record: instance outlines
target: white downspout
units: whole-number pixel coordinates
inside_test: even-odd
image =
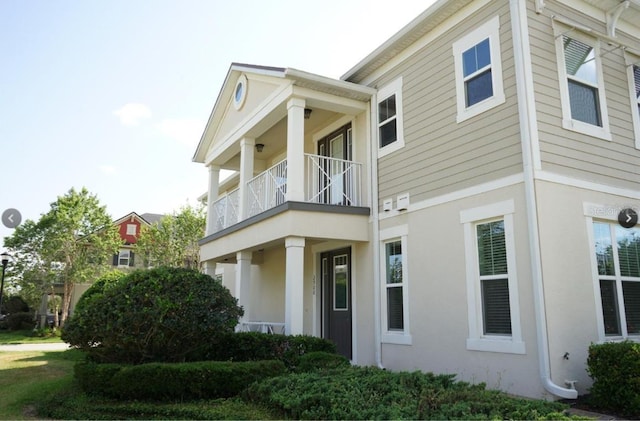
[[[578,395],[577,390],[561,387],[552,382],[548,340],[540,248],[540,244],[534,176],[535,166],[540,164],[538,160],[534,158],[534,152],[532,148],[532,139],[537,139],[537,125],[533,86],[533,76],[531,67],[527,18],[526,0],[510,0],[510,6],[516,75],[519,118],[521,129],[521,138],[527,222],[530,242],[529,246],[532,274],[539,365],[541,380],[544,387],[548,392],[559,397],[569,399],[576,399]]]
[[[370,164],[371,208],[372,212],[373,270],[374,294],[374,327],[375,357],[376,365],[380,368],[384,368],[382,361],[381,320],[381,293],[380,288],[381,283],[380,264],[379,219],[379,207],[378,203],[379,199],[378,186],[378,158],[377,154],[378,150],[378,133],[376,120],[377,106],[377,94],[373,94],[371,98],[370,117],[370,137],[371,141],[369,143],[371,160]]]

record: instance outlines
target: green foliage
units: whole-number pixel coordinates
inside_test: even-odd
[[[218,362],[166,363],[151,363],[139,365],[127,365],[84,363],[76,366],[75,375],[82,389],[89,394],[97,394],[119,399],[140,400],[181,400],[208,399],[235,396],[256,381],[283,374],[286,370],[283,363],[278,361],[234,362]]]
[[[315,351],[307,353],[301,356],[297,368],[297,372],[327,371],[346,368],[351,366],[351,365],[348,359],[341,355],[333,353]]]
[[[590,404],[602,409],[611,410],[631,418],[640,418],[640,344],[629,341],[615,343],[593,344],[589,347],[589,355],[587,361],[589,375],[593,378],[594,382],[590,390]]]
[[[484,385],[473,385],[454,381],[454,375],[436,375],[429,373],[391,372],[374,368],[351,367],[326,373],[318,372],[295,374],[272,378],[251,386],[243,395],[246,400],[267,405],[280,411],[283,418],[306,419],[500,419],[556,419],[567,406],[557,403],[513,398],[496,391],[485,390]]]
[[[75,311],[82,311],[87,307],[91,305],[92,300],[97,299],[103,295],[104,291],[117,284],[118,281],[126,275],[123,271],[113,270],[106,273],[98,279],[84,292],[76,304]]]
[[[2,302],[3,306],[4,312],[10,314],[14,313],[29,312],[30,310],[29,305],[19,296],[12,296],[7,299],[5,296],[5,301]]]
[[[299,363],[300,357],[306,353],[317,352],[336,353],[336,348],[334,343],[325,339],[304,335],[289,336],[285,335],[275,335],[253,332],[240,332],[221,335],[198,359],[215,360],[252,361],[277,359],[283,361],[288,369],[294,369]]]
[[[35,326],[34,315],[32,312],[20,312],[16,313],[13,313],[7,316],[6,321],[6,325],[8,329],[14,331],[27,329],[31,329]]]
[[[236,300],[225,287],[208,276],[193,270],[177,268],[157,268],[150,270],[137,270],[120,279],[100,294],[93,294],[87,304],[76,311],[65,328],[62,338],[73,346],[82,349],[96,362],[106,362],[139,364],[147,362],[171,362],[192,361],[203,355],[203,351],[209,348],[222,335],[233,331],[243,313]]]
[[[204,207],[194,208],[190,206],[182,207],[179,212],[162,218],[159,223],[149,226],[143,226],[136,245],[138,252],[147,257],[149,263],[154,266],[181,267],[198,269],[200,265],[198,241],[204,236],[206,220]]]
[[[117,251],[121,243],[117,228],[111,224],[111,219],[104,206],[100,205],[99,200],[84,187],[79,192],[72,188],[65,196],[60,196],[50,206],[50,210],[36,222],[29,220],[17,227],[12,236],[5,238],[5,244],[14,258],[10,275],[13,282],[32,297],[32,306],[37,304],[37,297],[47,290],[53,282],[64,282],[64,295],[62,305],[62,325],[69,311],[73,283],[87,282],[96,278],[108,268],[108,257]]]

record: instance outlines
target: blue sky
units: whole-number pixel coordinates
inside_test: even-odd
[[[0,0],[0,213],[9,207],[19,209],[23,218],[37,220],[55,199],[72,188],[86,187],[99,198],[114,220],[131,212],[170,213],[188,203],[193,205],[207,187],[207,170],[191,160],[200,136],[231,62],[287,67],[338,78],[429,6],[434,0],[401,0],[393,3],[377,0],[324,0],[318,3],[282,0],[246,0],[242,1],[196,0]],[[11,235],[12,231],[0,225],[0,237]]]

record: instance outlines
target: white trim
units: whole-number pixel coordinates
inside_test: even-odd
[[[640,149],[640,113],[639,109],[640,101],[636,96],[636,90],[640,90],[640,86],[636,87],[635,85],[634,72],[634,67],[640,68],[640,57],[632,55],[625,51],[625,63],[627,66],[627,74],[629,90],[631,110],[634,131],[635,145],[636,149]]]
[[[563,43],[563,34],[572,29],[554,20],[552,24],[556,42],[555,42],[558,71],[559,88],[561,100],[562,112],[562,124],[563,128],[569,130],[610,141],[613,139],[610,130],[607,105],[606,101],[604,77],[601,60],[600,43],[599,39],[587,36],[575,28],[570,34],[570,38],[577,40],[594,48],[594,58],[596,67],[598,102],[602,127],[598,126],[573,119],[570,104],[568,81],[569,78],[566,72],[565,54]]]
[[[465,245],[465,258],[468,316],[469,336],[466,342],[467,349],[471,351],[479,351],[525,354],[525,344],[522,339],[515,247],[513,215],[515,211],[514,199],[475,208],[460,211],[460,221],[463,225]],[[483,328],[482,300],[480,286],[480,276],[478,270],[478,256],[475,226],[482,223],[492,222],[490,220],[502,220],[504,224],[508,271],[507,275],[509,290],[509,297],[511,321],[511,333],[509,337],[494,335],[484,335]]]
[[[402,51],[359,82],[361,85],[369,85],[405,61],[416,53],[436,40],[467,19],[475,14],[481,9],[491,2],[491,0],[480,0],[467,5],[448,18],[441,24],[438,25],[408,47],[403,49]],[[429,15],[429,10],[437,6],[435,4],[424,12],[427,15],[421,20],[418,18],[406,26],[407,30],[403,29],[367,56],[341,77],[342,80],[352,79],[355,73],[374,62],[384,50],[393,45],[394,42],[405,33],[413,29],[410,26],[424,25],[428,21]]]
[[[138,225],[137,224],[133,224],[129,223],[126,226],[126,235],[132,236],[136,236],[138,234],[137,229]]]
[[[584,189],[614,195],[623,196],[632,199],[636,199],[640,200],[640,191],[616,187],[575,178],[545,171],[535,171],[535,179]]]
[[[595,254],[595,240],[593,232],[593,219],[591,216],[585,216],[589,248],[591,256],[590,257],[592,277],[593,281],[592,283],[594,295],[596,318],[596,323],[598,332],[599,342],[603,342],[606,340],[604,332],[604,321],[602,309],[602,305],[598,277],[599,276],[598,272],[596,259],[594,258]],[[584,206],[586,215],[587,205],[593,205],[585,203]]]
[[[376,111],[375,118],[378,135],[377,137],[378,157],[380,158],[398,150],[401,149],[405,146],[403,125],[403,91],[403,78],[399,77],[379,90],[376,97]],[[395,117],[396,125],[396,132],[397,140],[383,147],[380,147],[380,140],[379,131],[380,127],[379,116],[379,112],[378,108],[380,103],[395,94],[396,99],[395,103],[396,107],[396,113]]]
[[[410,328],[409,295],[409,276],[407,239],[409,230],[407,225],[399,225],[394,227],[388,228],[380,231],[379,239],[380,241],[380,272],[383,276],[380,277],[380,289],[381,309],[384,309],[380,312],[381,320],[381,343],[404,345],[412,345],[412,337]],[[394,241],[400,241],[402,252],[402,285],[401,283],[403,298],[403,331],[393,331],[387,330],[387,311],[388,305],[386,299],[387,296],[386,291],[387,287],[386,282],[386,249],[385,244]]]
[[[524,182],[523,174],[519,173],[471,187],[459,190],[439,196],[410,204],[407,210],[403,211],[392,210],[379,215],[379,219],[383,220],[395,217],[404,214],[414,212],[455,201],[464,199],[508,187],[520,184]]]
[[[457,113],[456,122],[460,123],[479,114],[504,103],[506,100],[504,92],[503,83],[500,40],[499,35],[500,25],[499,16],[495,16],[484,24],[453,43],[453,50],[455,70]],[[490,49],[490,68],[492,80],[492,96],[470,106],[466,106],[465,91],[466,93],[463,71],[463,65],[462,56],[464,52],[488,38],[489,39]]]

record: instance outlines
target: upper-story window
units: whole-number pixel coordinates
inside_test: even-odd
[[[635,136],[635,142],[636,148],[640,149],[640,58],[635,56],[627,55],[627,62],[632,62],[627,66],[631,103],[631,110]]]
[[[564,128],[604,139],[611,140],[604,90],[599,44],[597,40],[587,37],[575,30],[557,27],[555,31],[562,31],[556,35],[560,81],[560,86]]]
[[[378,118],[379,157],[383,156],[401,148],[404,146],[403,127],[402,100],[402,78],[400,77],[379,90],[377,98]]]
[[[461,122],[498,105],[505,102],[503,86],[499,36],[499,18],[497,16],[457,41],[453,45],[457,100],[457,121]]]
[[[137,233],[137,225],[135,224],[127,224],[126,229],[126,235],[135,236]]]

